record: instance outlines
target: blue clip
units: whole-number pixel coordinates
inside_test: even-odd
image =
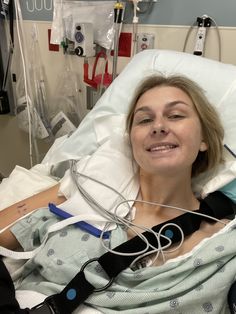
[[[101,230],[84,221],[81,221],[74,223],[74,225],[87,232],[93,235],[94,236],[99,238],[102,232]],[[74,216],[70,214],[57,207],[52,203],[50,203],[48,204],[49,208],[50,212],[51,212],[64,219],[66,219]],[[107,232],[104,232],[102,237],[107,240],[110,236],[110,231],[105,231]]]

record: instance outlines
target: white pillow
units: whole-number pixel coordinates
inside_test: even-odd
[[[235,107],[236,101],[236,66],[227,64],[186,53],[174,51],[160,50],[146,50],[135,55],[102,96],[99,100],[94,108],[84,119],[78,128],[72,135],[57,146],[53,144],[53,154],[50,150],[43,160],[43,163],[55,164],[61,161],[70,159],[70,156],[79,158],[82,156],[93,153],[99,145],[94,128],[94,120],[97,123],[99,117],[103,117],[102,121],[103,125],[106,123],[106,117],[109,125],[112,115],[127,114],[130,101],[132,98],[136,87],[140,80],[154,72],[160,72],[166,74],[184,74],[198,83],[206,92],[207,97],[216,107],[219,112],[226,132],[225,143],[236,155],[236,111]]]

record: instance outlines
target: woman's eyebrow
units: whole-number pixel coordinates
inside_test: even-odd
[[[189,106],[189,104],[181,100],[174,100],[176,101],[172,101],[165,104],[166,109],[167,108],[170,108],[175,106],[179,104],[183,104],[187,106]],[[134,116],[137,112],[141,111],[142,112],[150,112],[153,110],[148,106],[144,106],[140,107],[134,111]]]
[[[134,116],[137,112],[141,111],[142,112],[151,112],[152,111],[150,107],[146,106],[141,106],[143,107],[140,107],[134,111]]]
[[[167,105],[164,106],[169,107],[173,107],[179,104],[183,104],[187,106],[188,106],[190,105],[182,100],[175,100],[177,101],[173,101],[165,104]]]

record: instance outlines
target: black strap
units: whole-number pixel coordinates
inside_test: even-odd
[[[27,309],[20,309],[20,307],[16,299],[15,294],[15,290],[13,282],[11,277],[2,259],[2,257],[0,257],[0,313],[3,314],[27,314],[29,313]]]
[[[78,307],[78,305],[83,303],[92,292],[94,291],[95,287],[89,283],[86,279],[83,271],[80,271],[69,283],[60,293],[56,295],[52,298],[49,297],[48,301],[50,305],[51,305],[53,309],[58,308],[60,309],[60,314],[68,314]]]
[[[55,294],[46,298],[43,302],[31,309],[30,313],[35,314],[69,314],[73,312],[76,308],[86,300],[89,295],[93,293],[95,287],[88,282],[85,277],[84,272],[84,267],[69,283],[59,294]]]
[[[51,311],[51,313],[68,314],[72,312],[76,308],[85,301],[88,296],[94,291],[102,291],[111,284],[113,279],[123,270],[129,267],[137,256],[123,256],[108,252],[98,258],[87,262],[80,271],[62,291],[61,293],[51,296],[45,300],[43,306],[47,306]],[[233,202],[221,192],[217,191],[207,196],[204,200],[200,202],[200,208],[195,212],[207,215],[218,219],[222,219],[234,213],[235,206]],[[185,236],[187,236],[198,230],[203,219],[214,223],[214,220],[190,213],[186,213],[182,215],[152,228],[155,232],[159,232],[162,227],[169,223],[177,224],[182,230]],[[84,274],[84,269],[90,262],[96,259],[111,279],[105,287],[101,289],[96,288],[88,282]],[[132,253],[145,249],[145,242],[137,236],[133,238],[115,248],[114,250],[119,252]],[[181,236],[180,232],[176,232],[176,227],[172,226],[167,226],[168,234],[172,234],[172,243],[175,243],[181,240]],[[143,233],[148,240],[149,243],[158,248],[157,238],[150,232],[147,231]],[[168,240],[160,236],[160,241],[162,246],[167,244]],[[161,234],[165,234],[165,229],[164,227]],[[150,251],[151,247],[147,250]]]
[[[228,299],[227,297],[228,301],[229,309],[231,314],[235,314],[236,312],[236,282],[234,282],[230,288],[230,289],[228,293]]]
[[[218,191],[208,195],[205,199],[201,201],[199,210],[194,211],[197,213],[204,214],[218,219],[222,219],[233,213],[234,213],[234,206],[231,200],[222,193]],[[120,272],[128,267],[137,256],[125,256],[117,255],[108,251],[98,259],[99,263],[110,277],[116,277]],[[213,220],[197,215],[188,212],[184,214],[152,228],[157,234],[167,223],[172,223],[178,225],[182,229],[184,236],[188,236],[199,229],[202,220],[204,219],[210,222],[215,222]],[[128,253],[132,253],[143,250],[145,247],[145,243],[137,236],[115,248],[115,251]],[[173,244],[181,241],[181,234],[175,226],[168,226],[162,230],[162,234],[165,234],[165,229],[174,236],[171,239]],[[143,234],[153,246],[158,247],[157,239],[151,232],[144,232]],[[167,245],[168,241],[164,238],[160,237],[161,246]],[[147,250],[151,251],[151,247]]]

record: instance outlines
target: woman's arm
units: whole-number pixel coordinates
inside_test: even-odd
[[[55,204],[59,204],[65,201],[67,199],[63,196],[58,196],[59,183],[46,190],[41,192],[21,201],[14,204],[6,208],[0,212],[0,230],[6,227],[14,222],[23,216],[39,208],[48,206],[48,203],[51,202]],[[14,249],[19,246],[19,244],[14,236],[10,231],[11,230],[7,230],[0,234],[0,245],[12,249]]]

